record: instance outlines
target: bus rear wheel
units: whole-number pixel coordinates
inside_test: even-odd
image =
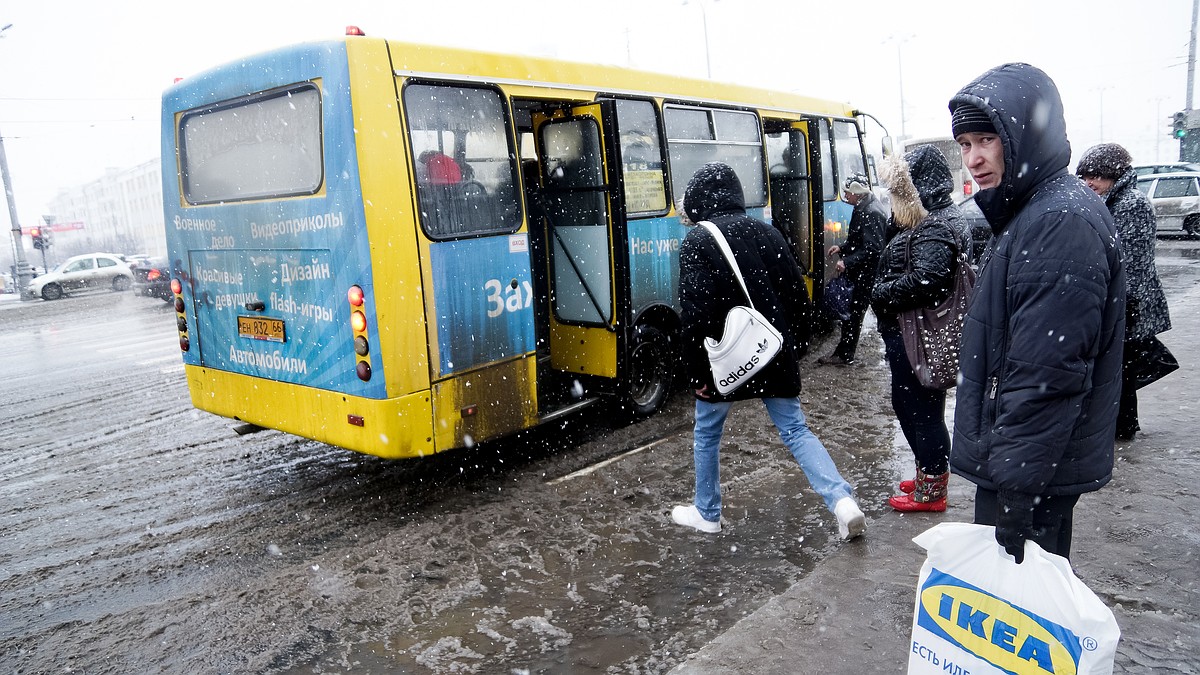
[[[627,393],[622,402],[626,416],[632,419],[646,418],[656,412],[664,405],[670,394],[676,365],[671,340],[662,330],[650,325],[640,325],[635,330],[632,347],[629,354],[629,381],[627,385]]]

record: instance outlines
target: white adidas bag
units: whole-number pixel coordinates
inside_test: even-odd
[[[1032,541],[1026,541],[1023,563],[1018,565],[995,540],[994,527],[964,523],[941,523],[912,539],[928,553],[919,575],[908,664],[908,674],[1054,674],[1111,675],[1120,631],[1111,610],[1073,573],[1066,558],[1049,553]]]
[[[699,224],[707,229],[716,241],[746,297],[748,306],[735,306],[727,313],[721,341],[705,338],[704,345],[708,355],[715,385],[720,394],[728,394],[742,385],[768,364],[782,348],[782,335],[753,305],[736,260],[723,235],[715,225],[707,220]]]

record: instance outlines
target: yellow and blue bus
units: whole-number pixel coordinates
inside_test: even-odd
[[[848,105],[790,94],[609,67],[387,41],[349,30],[343,39],[282,48],[229,63],[178,82],[163,94],[162,141],[164,208],[180,346],[193,405],[217,415],[386,458],[418,457],[507,435],[607,400],[632,416],[650,415],[668,398],[677,369],[679,245],[687,232],[676,208],[688,179],[703,162],[722,160],[739,172],[749,212],[785,230],[819,300],[827,273],[823,249],[842,240],[851,209],[839,199],[841,178],[866,167],[860,122]]]

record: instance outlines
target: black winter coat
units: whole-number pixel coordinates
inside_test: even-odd
[[[1111,479],[1115,428],[1121,380],[1124,327],[1125,280],[1111,215],[1097,195],[1066,170],[1070,155],[1061,100],[1053,81],[1041,71],[1027,64],[1006,64],[983,74],[953,97],[950,105],[971,104],[987,112],[1004,148],[1004,175],[999,187],[980,191],[975,199],[995,232],[977,281],[964,329],[951,458],[952,471],[985,488],[1034,495],[1077,494],[1098,489]]]
[[[702,227],[691,228],[682,243],[680,255],[680,299],[682,307],[682,353],[685,368],[693,391],[707,385],[710,401],[799,396],[801,386],[798,367],[797,347],[806,334],[807,294],[801,272],[782,234],[774,227],[745,214],[742,187],[734,171],[725,164],[711,163],[699,169],[686,188],[684,199],[685,210],[692,222],[712,221],[724,235],[741,269],[755,307],[783,334],[783,348],[763,370],[733,392],[722,397],[716,390],[703,341],[708,337],[718,340],[722,337],[725,316],[732,307],[746,304],[746,299],[715,239]]]
[[[970,243],[963,241],[961,225],[964,221],[961,212],[952,202],[953,180],[946,160],[934,146],[920,146],[905,156],[911,180],[928,215],[918,223],[897,223],[892,230],[897,232],[888,243],[879,262],[879,269],[872,295],[872,306],[881,328],[899,326],[898,315],[906,310],[935,307],[945,301],[954,290],[959,253]],[[904,197],[893,192],[893,203]],[[897,209],[897,213],[907,213],[912,210]]]
[[[884,245],[884,238],[888,220],[888,211],[873,194],[867,194],[854,208],[847,230],[847,238],[840,251],[847,278],[855,284],[856,292],[860,287],[869,291],[874,280],[879,258]],[[869,292],[864,292],[864,297],[869,297]]]

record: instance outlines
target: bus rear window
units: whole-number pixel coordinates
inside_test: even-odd
[[[180,167],[184,197],[190,205],[314,194],[319,190],[323,180],[321,101],[317,87],[309,82],[184,114],[180,121]]]

